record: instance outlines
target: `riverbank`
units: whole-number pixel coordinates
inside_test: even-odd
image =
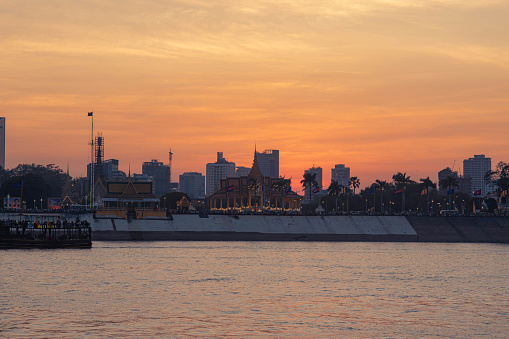
[[[97,217],[90,213],[86,214],[58,213],[50,217],[70,221],[85,220],[90,222],[92,230],[92,240],[183,240],[214,241],[355,241],[378,242],[467,242],[490,243],[509,243],[509,217],[451,216],[359,216],[353,215],[331,216],[288,216],[266,215],[217,215],[175,214],[165,218],[152,218],[129,220],[111,216]],[[47,214],[35,215],[30,213],[30,218],[47,219],[51,216]],[[27,216],[10,213],[11,218],[22,218]]]

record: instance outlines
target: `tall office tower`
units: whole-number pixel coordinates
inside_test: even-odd
[[[5,117],[0,117],[0,165],[4,170],[5,168]]]
[[[484,154],[479,155],[474,155],[474,158],[465,159],[463,162],[463,171],[464,177],[471,177],[471,191],[474,192],[481,190],[481,196],[484,197],[493,191],[494,189],[493,185],[487,185],[484,180],[484,177],[487,172],[491,170],[491,158],[486,158]]]
[[[205,198],[205,177],[202,173],[194,172],[185,172],[179,176],[179,183],[180,191],[188,194],[190,198]]]
[[[345,187],[348,187],[349,183],[350,175],[350,168],[345,166],[344,164],[338,164],[332,169],[331,170],[331,182],[333,180],[337,182]]]
[[[303,173],[307,173],[316,174],[316,180],[318,184],[319,189],[319,193],[311,193],[313,201],[316,197],[320,197],[324,195],[322,184],[322,168],[320,167],[314,167],[314,166]],[[309,198],[309,189],[307,186],[304,191],[304,199],[303,203],[310,203]],[[311,189],[314,190],[314,188]]]
[[[224,179],[228,177],[236,177],[235,170],[236,168],[235,163],[226,161],[223,156],[223,152],[217,152],[217,161],[214,163],[208,163],[206,166],[206,194],[210,195],[220,188],[220,179]]]
[[[257,156],[258,166],[263,175],[264,176],[268,176],[272,178],[279,178],[279,150],[266,150],[262,152],[256,152]]]
[[[153,177],[153,194],[159,197],[166,193],[170,192],[170,170],[168,165],[165,165],[157,160],[152,160],[149,162],[144,162],[142,165],[142,174]]]

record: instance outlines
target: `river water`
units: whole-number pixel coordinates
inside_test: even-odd
[[[471,337],[508,338],[509,331],[509,246],[492,244],[368,243],[271,242],[95,242],[90,250],[0,250],[0,337],[16,338],[79,337],[275,337],[365,337],[407,338],[412,337],[437,337],[444,338]]]

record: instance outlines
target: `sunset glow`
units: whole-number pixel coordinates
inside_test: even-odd
[[[238,166],[252,166],[253,150],[280,149],[280,174],[292,178],[296,189],[304,171],[314,165],[323,168],[325,186],[330,182],[330,169],[336,164],[346,164],[365,187],[376,179],[389,180],[395,172],[405,172],[415,180],[429,176],[435,181],[438,171],[456,162],[456,171],[463,160],[479,153],[492,158],[492,164],[508,160],[507,131],[509,124],[509,2],[485,0],[460,1],[452,0],[420,1],[403,0],[319,1],[298,0],[286,1],[247,0],[233,1],[104,1],[0,1],[0,49],[0,116],[6,117],[6,168],[22,163],[54,163],[65,169],[69,163],[72,176],[86,175],[86,165],[90,160],[90,119],[86,113],[93,110],[95,131],[104,133],[106,159],[119,159],[121,170],[141,173],[141,163],[155,158],[167,163],[170,146],[174,154],[172,181],[185,171],[205,172],[206,163],[215,161],[218,150]]]

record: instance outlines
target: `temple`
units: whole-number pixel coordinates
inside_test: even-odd
[[[264,177],[259,167],[255,150],[253,165],[247,176],[231,177],[220,180],[220,186],[218,190],[207,198],[207,204],[209,211],[238,212],[261,212],[272,211],[277,212],[281,211],[288,212],[293,212],[300,211],[301,207],[301,196],[291,190],[291,180],[283,178],[273,178],[266,176]]]
[[[152,182],[134,182],[129,178],[128,182],[122,181],[106,181],[106,195],[100,198],[103,206],[97,209],[97,215],[106,216],[115,216],[123,218],[128,218],[128,213],[132,213],[134,218],[138,219],[146,217],[165,217],[167,212],[159,210],[160,199],[152,193]]]

